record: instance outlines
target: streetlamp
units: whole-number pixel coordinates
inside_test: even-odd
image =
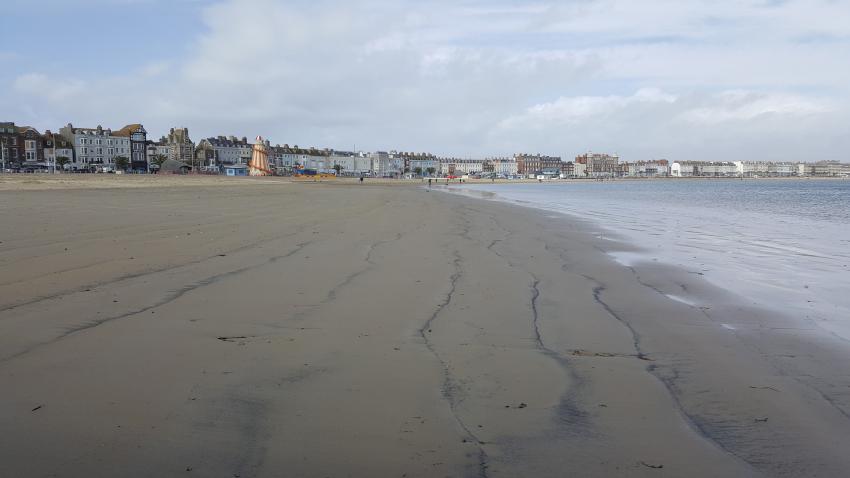
[[[55,168],[57,156],[56,157],[57,151],[57,144],[56,135],[52,133],[53,149],[53,154],[51,164],[52,170],[52,174],[56,174],[56,170]]]

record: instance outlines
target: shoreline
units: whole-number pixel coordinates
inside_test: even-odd
[[[578,210],[567,201],[582,198],[591,203],[601,200],[592,190],[585,196],[534,196],[531,190],[459,186],[442,191],[516,205],[567,217],[588,224],[603,239],[613,239],[628,246],[619,249],[605,246],[612,258],[627,268],[638,262],[660,262],[675,268],[683,268],[702,276],[714,285],[738,296],[737,302],[750,304],[784,315],[794,314],[807,317],[827,333],[846,340],[850,331],[843,320],[850,305],[838,291],[849,282],[840,278],[843,273],[840,241],[824,239],[828,237],[840,237],[842,223],[831,224],[811,220],[810,211],[798,211],[794,214],[771,215],[765,210],[736,210],[732,219],[722,217],[723,206],[713,208],[709,206],[676,207],[677,200],[681,200],[681,190],[668,189],[669,205],[642,202],[646,208],[661,207],[665,213],[639,218],[626,211],[605,213],[606,208],[616,209],[616,201],[621,201],[630,190],[634,201],[644,201],[648,190],[620,188],[619,199]],[[797,278],[785,279],[785,294],[780,297],[773,290],[779,287],[778,278],[763,272],[768,269],[778,269]],[[688,299],[686,290],[669,296],[692,306],[697,298]],[[799,232],[792,233],[792,224],[798,230],[834,230],[834,236]],[[720,224],[725,221],[730,224],[747,224],[747,228],[722,226],[702,228],[703,225]],[[727,260],[704,251],[732,253]],[[687,232],[698,227],[703,233],[699,236]],[[703,240],[702,236],[710,238],[721,236],[726,239]],[[787,224],[783,229],[772,227],[777,223]],[[727,190],[724,194],[736,194],[741,191]],[[559,188],[550,185],[552,193]],[[613,195],[619,190],[608,189]],[[686,221],[683,216],[695,218]],[[634,249],[630,244],[640,244]],[[822,262],[810,263],[812,259]]]
[[[520,206],[429,192],[423,188],[362,187],[328,183],[290,187],[246,181],[221,190],[214,183],[186,189],[88,189],[2,192],[13,229],[0,246],[0,385],[10,392],[0,400],[0,424],[15,440],[0,447],[0,470],[14,476],[39,476],[50,473],[185,476],[187,467],[202,475],[274,476],[285,470],[295,475],[560,476],[568,469],[584,476],[833,476],[850,465],[841,445],[848,428],[840,357],[800,331],[761,329],[764,311],[749,309],[700,278],[672,268],[649,264],[626,268],[604,253],[605,246],[581,222]],[[663,298],[684,285],[711,307],[707,309]],[[253,201],[287,206],[245,209]],[[64,211],[53,208],[58,197],[71,203]],[[751,325],[730,330],[721,325],[731,322]],[[45,223],[36,238],[26,232]]]

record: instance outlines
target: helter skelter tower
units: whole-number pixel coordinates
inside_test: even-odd
[[[262,136],[258,136],[253,146],[252,157],[251,161],[249,163],[249,176],[264,176],[273,175],[269,168],[268,155],[268,151]]]

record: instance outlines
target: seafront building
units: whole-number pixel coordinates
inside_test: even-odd
[[[43,164],[45,168],[51,165],[55,166],[59,170],[68,169],[74,155],[73,144],[62,136],[47,129],[43,135],[44,153],[44,160]],[[65,164],[56,164],[59,158]]]
[[[17,129],[14,122],[0,122],[0,161],[2,161],[2,167],[7,168],[12,164],[19,161],[20,156],[18,140]]]
[[[517,161],[512,158],[488,158],[490,159],[485,159],[483,164],[484,172],[491,173],[501,176],[508,177],[516,176],[518,173]]]
[[[403,170],[408,173],[416,171],[416,168],[421,168],[423,174],[427,174],[428,168],[434,168],[434,171],[439,170],[439,165],[438,158],[435,154],[427,153],[399,152],[393,151],[391,153],[396,154],[403,158],[404,160]]]
[[[524,176],[531,177],[541,174],[548,173],[561,174],[563,163],[561,157],[556,157],[537,154],[516,154],[514,157],[517,167],[517,173]]]
[[[247,137],[237,138],[234,136],[219,136],[202,139],[195,148],[204,151],[204,161],[214,160],[213,165],[223,165],[246,164],[251,160],[253,144],[248,141]],[[209,152],[211,152],[211,159]]]
[[[681,161],[671,164],[671,177],[738,177],[738,169],[736,163],[721,161],[717,162],[707,161]]]
[[[130,149],[129,159],[130,163],[130,169],[134,171],[145,172],[149,171],[149,162],[147,156],[147,132],[141,124],[132,124],[124,127],[114,134],[117,136],[129,139]]]
[[[484,160],[478,159],[469,159],[443,158],[440,161],[440,167],[439,174],[445,176],[456,176],[476,174],[481,174],[484,170]]]
[[[407,170],[414,173],[418,170],[423,175],[432,175],[440,171],[440,161],[435,157],[425,158],[427,157],[421,157],[423,158],[409,159],[408,162]]]
[[[372,160],[362,153],[358,153],[347,151],[331,151],[328,157],[328,163],[331,169],[336,173],[337,166],[339,170],[338,174],[344,176],[360,176],[372,174]]]
[[[836,161],[820,161],[813,163],[806,163],[803,170],[807,176],[824,177],[846,177],[850,176],[850,163],[843,163]]]
[[[583,174],[588,177],[596,178],[615,177],[620,175],[619,156],[615,154],[612,154],[587,152],[586,154],[580,155],[575,158],[575,164],[581,164],[583,167]]]
[[[36,129],[28,126],[17,127],[19,141],[23,147],[23,153],[22,158],[25,165],[35,165],[40,161],[44,159],[43,143],[41,135]]]
[[[201,140],[195,147],[194,153],[195,163],[199,165],[202,172],[213,172],[220,171],[221,165],[216,161],[215,150],[205,140]]]
[[[666,177],[670,175],[670,165],[668,160],[664,159],[658,160],[643,161],[629,162],[620,163],[621,176],[628,177]]]
[[[786,162],[758,161],[735,161],[736,171],[737,175],[743,177],[787,177],[803,175],[800,171],[800,163]]]
[[[116,134],[109,128],[105,129],[99,125],[95,128],[77,128],[70,123],[60,129],[60,135],[68,142],[73,145],[74,153],[71,159],[70,170],[86,170],[97,169],[111,171],[115,170],[115,159],[119,157],[130,158],[131,139],[128,135]]]
[[[295,167],[301,169],[312,170],[323,173],[330,173],[332,165],[329,162],[329,155],[327,151],[323,151],[312,148],[305,150],[300,150],[296,149],[298,152]]]
[[[159,141],[168,147],[168,152],[167,157],[172,160],[191,165],[195,164],[194,151],[194,145],[189,136],[188,128],[171,128],[169,134]]]
[[[388,152],[379,151],[368,154],[372,162],[372,171],[375,176],[380,177],[398,177],[403,173],[405,161],[404,157],[395,152]]]
[[[290,147],[287,143],[282,146],[278,145],[271,148],[269,155],[271,166],[283,171],[288,172],[299,169],[309,169],[324,172],[329,168],[328,158],[330,155],[330,150],[319,150],[315,148],[301,148],[296,145]]]
[[[155,158],[159,157],[167,159],[171,156],[171,146],[169,145],[163,139],[159,141],[154,141],[148,140],[147,143],[146,149],[148,160],[149,162],[153,162]]]
[[[0,125],[0,162],[9,168],[35,167],[39,162],[44,160],[44,144],[42,136],[35,128],[28,126],[18,126],[13,122],[2,122]]]
[[[429,176],[462,176],[547,178],[684,177],[740,177],[744,178],[812,176],[817,177],[850,177],[850,164],[837,161],[797,162],[757,160],[749,161],[670,161],[663,159],[621,162],[617,154],[587,152],[576,156],[574,161],[563,161],[561,157],[538,154],[518,153],[512,157],[472,158],[439,157],[430,153],[399,152],[395,150],[367,152],[281,146],[265,141],[270,171],[284,175],[307,171],[346,176],[406,177]],[[69,123],[56,133],[47,130],[42,134],[31,126],[19,126],[12,122],[0,122],[0,159],[8,170],[26,172],[43,171],[58,163],[59,170],[111,172],[120,167],[133,172],[156,172],[165,159],[176,162],[172,170],[223,174],[223,166],[247,165],[251,159],[254,145],[245,137],[219,136],[204,138],[196,145],[192,142],[187,128],[173,128],[158,141],[148,140],[148,133],[142,124],[134,123],[117,130],[102,127],[78,128]],[[241,175],[242,167],[229,169],[230,174]],[[127,160],[116,165],[116,160],[122,157]]]

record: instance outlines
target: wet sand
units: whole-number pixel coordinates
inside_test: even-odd
[[[844,351],[796,326],[792,319],[768,317],[691,273],[653,265],[626,267],[611,260],[585,223],[517,207],[408,187],[373,184],[298,184],[284,181],[216,178],[84,178],[30,183],[0,182],[0,476],[242,476],[654,476],[840,476],[850,469],[850,384]],[[701,299],[697,305],[668,298],[684,288]]]

